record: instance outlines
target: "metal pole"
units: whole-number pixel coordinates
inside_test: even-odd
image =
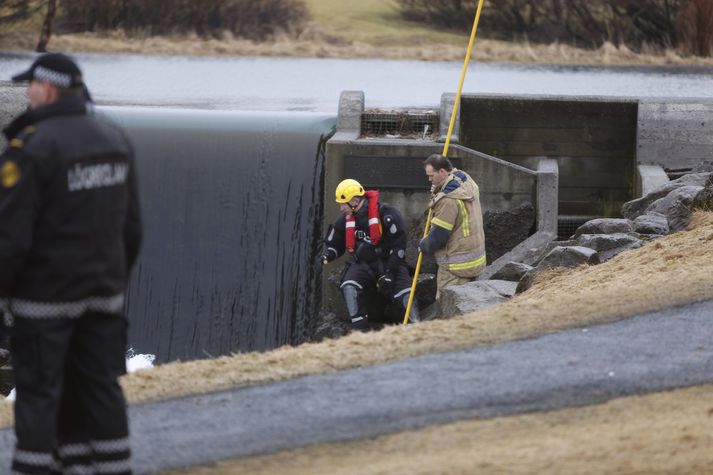
[[[464,82],[473,47],[480,17],[483,5],[483,0],[479,0],[464,62],[457,92],[454,103],[447,134],[442,153],[445,158],[447,156],[461,95]],[[407,324],[412,306],[423,256],[423,252],[419,251],[417,262],[408,302],[403,322],[404,325]],[[429,208],[423,238],[427,236],[430,229],[430,225],[432,213],[432,208]]]

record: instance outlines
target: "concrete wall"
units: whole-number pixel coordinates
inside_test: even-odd
[[[560,175],[559,190],[559,213],[567,215],[608,215],[617,213],[622,203],[632,199],[636,173],[636,149],[637,99],[583,97],[476,95],[463,95],[460,117],[460,144],[523,166],[534,169],[541,158],[545,157],[557,160]]]
[[[637,158],[639,163],[645,165],[658,165],[667,170],[673,171],[689,169],[702,162],[713,160],[713,100],[689,99],[672,99],[661,98],[640,100],[637,127]]]
[[[26,87],[22,85],[17,85],[11,82],[0,81],[0,129],[2,129],[8,124],[27,107]],[[0,133],[0,151],[4,150],[7,144],[4,135]]]

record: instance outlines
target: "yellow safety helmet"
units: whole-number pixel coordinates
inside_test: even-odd
[[[353,197],[358,196],[365,196],[365,191],[361,184],[357,181],[353,179],[346,179],[341,181],[336,188],[335,194],[337,203],[348,203]]]

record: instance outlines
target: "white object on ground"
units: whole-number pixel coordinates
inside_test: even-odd
[[[153,367],[153,363],[155,359],[155,355],[149,354],[134,354],[133,349],[129,349],[127,353],[126,367],[128,372],[133,372],[139,370],[148,369]],[[16,393],[14,387],[9,395],[4,399],[7,401],[15,401]]]

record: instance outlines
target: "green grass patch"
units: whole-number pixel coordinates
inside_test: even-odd
[[[414,46],[428,44],[451,44],[460,45],[467,41],[468,34],[446,30],[441,30],[418,23],[402,19],[395,3],[389,0],[304,0],[313,19],[320,29],[326,33],[350,41],[358,41],[373,45],[390,46]]]

